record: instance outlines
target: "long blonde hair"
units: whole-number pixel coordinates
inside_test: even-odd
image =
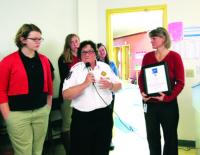
[[[71,41],[73,37],[76,37],[80,40],[78,35],[74,34],[70,34],[66,36],[65,43],[62,55],[63,55],[66,63],[72,63],[72,56],[73,58],[72,54],[71,45]]]

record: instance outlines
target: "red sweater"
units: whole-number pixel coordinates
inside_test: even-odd
[[[184,68],[182,60],[180,55],[177,53],[173,51],[170,51],[166,57],[162,60],[162,62],[166,62],[168,64],[170,83],[171,81],[172,90],[171,95],[165,95],[163,102],[169,102],[175,99],[182,90],[184,86],[185,82],[184,73]],[[146,65],[158,63],[157,59],[155,57],[155,52],[154,51],[147,53],[144,57],[142,62],[142,66],[146,66]],[[139,77],[138,84],[139,82],[139,87],[141,92],[144,92],[143,74],[143,73],[141,70]]]
[[[5,57],[0,63],[0,75],[1,73],[0,80],[0,104],[8,102],[8,96],[20,95],[29,93],[28,82],[28,78],[23,63],[21,59],[18,51],[15,52]],[[50,94],[48,95],[52,95],[53,92],[50,65],[47,57],[41,54],[38,54],[42,64],[44,75],[44,86],[43,90],[44,92]]]

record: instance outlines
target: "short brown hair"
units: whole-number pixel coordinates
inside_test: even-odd
[[[96,45],[93,41],[89,40],[84,40],[86,41],[82,41],[80,44],[80,46],[79,46],[77,55],[80,60],[81,58],[82,49],[87,45],[90,45],[94,51],[97,59],[98,55],[98,51]]]
[[[27,38],[30,32],[34,31],[38,32],[42,34],[41,30],[36,25],[32,24],[23,24],[18,31],[15,38],[15,43],[17,46],[17,47],[21,49],[24,45],[21,41],[20,39],[21,37],[26,38]]]
[[[167,49],[169,49],[171,45],[171,41],[170,36],[168,32],[165,28],[161,27],[157,27],[159,28],[153,29],[153,30],[149,32],[149,36],[150,38],[155,37],[160,37],[165,39],[165,43],[164,44]]]

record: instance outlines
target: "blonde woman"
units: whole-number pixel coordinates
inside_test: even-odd
[[[71,116],[72,110],[70,106],[70,100],[63,101],[62,92],[62,88],[64,80],[69,74],[71,67],[78,62],[79,62],[79,58],[77,57],[77,53],[80,42],[78,35],[74,34],[70,34],[66,36],[65,43],[63,51],[59,58],[58,62],[60,77],[60,84],[59,97],[61,105],[62,119],[62,141],[67,155],[68,154],[69,154],[70,137],[70,133],[69,133],[71,121]]]
[[[144,114],[145,116],[147,136],[148,144],[149,142],[150,155],[161,155],[161,140],[160,125],[163,130],[164,140],[164,144],[163,155],[178,155],[178,136],[177,131],[179,119],[179,111],[178,106],[177,97],[180,93],[184,87],[185,82],[184,73],[184,68],[182,60],[180,55],[176,51],[169,50],[171,43],[169,34],[165,28],[159,27],[149,32],[149,35],[153,49],[153,51],[147,53],[144,57],[142,62],[142,66],[163,62],[167,63],[168,67],[168,72],[170,81],[172,88],[171,94],[168,94],[160,92],[158,96],[150,97],[145,93],[144,88],[144,76],[143,69],[140,73],[139,78],[139,86],[144,103],[147,107]]]

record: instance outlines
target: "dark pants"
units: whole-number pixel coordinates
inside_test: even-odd
[[[113,98],[110,105],[109,105],[113,116],[114,109],[115,95],[116,94],[112,93],[112,98]],[[111,143],[112,143],[112,138],[113,134],[111,137]],[[113,126],[112,127],[113,129]],[[112,144],[111,144],[111,145],[112,145]]]
[[[177,101],[175,99],[175,101],[168,103],[147,103],[147,113],[145,113],[145,117],[147,134],[147,139],[149,144],[150,154],[151,155],[161,155],[161,143],[160,124],[161,126],[163,131],[164,139],[164,144],[163,155],[178,155],[178,139],[177,130],[179,118],[179,113]]]
[[[113,121],[112,114],[112,110],[108,107],[100,109],[99,109],[89,112],[81,112],[75,109],[73,109],[72,115],[72,119],[70,131],[71,140],[70,151],[70,155],[108,155],[109,153],[109,148],[111,140],[112,134]]]

